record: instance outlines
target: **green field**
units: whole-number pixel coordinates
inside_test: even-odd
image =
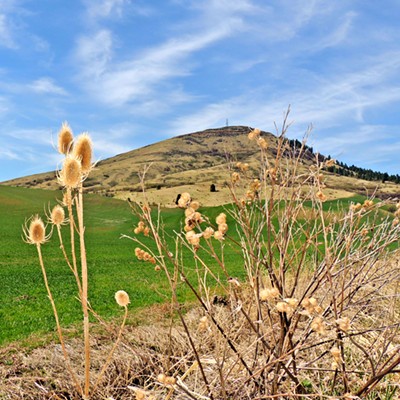
[[[0,232],[1,236],[0,249],[0,278],[2,283],[0,293],[0,344],[23,339],[34,333],[39,334],[53,332],[55,327],[54,319],[44,286],[35,246],[24,243],[22,239],[22,226],[27,218],[34,214],[44,215],[45,206],[56,204],[56,197],[61,198],[61,192],[0,186],[0,213],[1,217]],[[136,221],[129,204],[122,201],[88,194],[85,198],[85,213],[86,239],[89,274],[89,299],[94,309],[102,316],[107,318],[120,315],[120,311],[114,300],[114,292],[122,289],[129,293],[131,301],[131,309],[142,307],[165,301],[168,291],[163,274],[155,272],[151,264],[138,261],[134,255],[135,243],[129,239],[121,238],[122,234],[133,236],[132,230]],[[74,279],[62,256],[59,246],[57,235],[53,235],[52,239],[42,247],[43,254],[49,280],[59,311],[61,323],[65,328],[81,320],[80,304],[77,300]],[[173,232],[180,229],[183,218],[183,211],[179,209],[165,209],[162,214],[166,229],[173,237]],[[225,261],[234,276],[240,276],[243,272],[241,266],[241,259],[227,247]],[[206,215],[213,219],[222,210],[222,206],[204,211]],[[352,201],[363,201],[362,196],[340,201],[345,206]],[[337,207],[338,203],[326,202],[323,207]],[[188,297],[188,292],[181,292],[181,301]],[[68,226],[63,229],[68,235]],[[230,228],[231,234],[235,230]]]
[[[0,186],[0,213],[1,217],[0,268],[1,289],[0,294],[0,343],[26,338],[29,334],[52,331],[54,327],[54,320],[43,282],[35,246],[24,243],[22,239],[22,226],[25,220],[33,214],[44,215],[44,209],[48,204],[55,205],[55,197],[61,198],[61,193],[50,191],[15,188]],[[126,239],[120,239],[121,234],[131,234],[134,219],[129,206],[126,202],[95,196],[85,196],[85,209],[86,241],[88,255],[90,300],[93,307],[103,316],[119,315],[120,311],[114,300],[114,293],[121,289],[126,290],[130,295],[132,307],[138,307],[161,301],[161,297],[152,290],[152,285],[156,284],[157,276],[150,266],[138,262],[134,256],[134,243]],[[56,301],[63,327],[80,320],[80,304],[75,298],[76,294],[73,277],[61,255],[57,235],[53,235],[52,239],[42,247],[43,254],[50,284]],[[68,233],[68,227],[63,228]]]
[[[0,213],[1,217],[0,232],[1,236],[0,249],[0,278],[2,283],[0,293],[0,344],[26,338],[33,333],[40,334],[55,331],[55,322],[45,289],[35,246],[26,244],[22,239],[22,227],[26,219],[35,213],[44,217],[45,207],[56,205],[56,198],[61,199],[61,192],[0,186]],[[153,265],[137,260],[134,254],[134,250],[137,244],[127,238],[120,238],[123,234],[133,236],[133,227],[137,220],[127,202],[94,195],[85,195],[85,211],[86,241],[89,275],[89,300],[94,309],[103,317],[120,316],[120,310],[114,299],[114,295],[117,290],[124,290],[129,293],[132,309],[166,301],[168,294],[166,282],[162,273],[154,271]],[[72,326],[81,320],[81,311],[80,304],[76,298],[77,293],[73,276],[62,256],[57,235],[54,233],[50,241],[42,246],[42,250],[49,281],[59,312],[61,323],[64,327]],[[163,220],[167,230],[172,233],[180,228],[184,213],[179,209],[163,210]],[[212,210],[210,214],[214,215],[222,211],[220,207]],[[182,301],[188,296],[188,292],[180,292]],[[65,226],[63,231],[68,239],[69,226]],[[151,240],[141,237],[149,245]],[[69,242],[64,239],[68,251]]]

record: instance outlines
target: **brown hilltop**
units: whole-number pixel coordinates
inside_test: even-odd
[[[84,184],[86,191],[125,199],[140,200],[142,195],[139,174],[145,167],[150,165],[145,179],[150,201],[172,207],[178,193],[188,191],[205,205],[225,204],[231,199],[224,183],[229,179],[229,166],[234,162],[241,161],[249,164],[251,173],[257,178],[259,149],[255,143],[249,141],[248,134],[252,128],[245,126],[228,126],[223,128],[210,129],[178,136],[117,155],[99,162]],[[399,191],[398,185],[367,181],[326,173],[327,197],[344,197],[357,193],[372,194],[377,187],[382,195],[396,195]],[[59,189],[55,171],[23,177],[5,182],[6,185],[53,189]],[[270,133],[262,131],[261,135],[268,141],[268,152],[273,157],[276,153],[277,137]],[[315,156],[309,151],[305,153],[304,164],[308,164]],[[210,184],[215,184],[218,192],[210,193]]]

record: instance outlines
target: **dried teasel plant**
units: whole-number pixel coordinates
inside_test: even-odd
[[[62,126],[59,133],[58,148],[59,152],[65,155],[61,170],[57,174],[58,181],[64,189],[63,200],[61,204],[57,204],[46,212],[48,224],[52,227],[50,233],[46,235],[46,227],[41,217],[35,216],[28,220],[23,228],[24,239],[27,243],[36,245],[45,285],[56,322],[57,331],[67,369],[74,384],[77,395],[84,399],[89,400],[94,394],[112,360],[113,355],[120,341],[127,317],[129,300],[128,294],[123,291],[118,291],[115,297],[118,304],[124,308],[124,317],[119,329],[118,334],[113,346],[108,355],[105,363],[98,374],[94,383],[91,379],[91,356],[89,315],[90,311],[98,319],[98,315],[89,307],[88,296],[88,272],[86,254],[84,217],[83,212],[83,184],[93,167],[92,160],[92,141],[87,133],[79,135],[74,142],[72,130],[66,121]],[[56,229],[60,245],[65,261],[75,277],[79,300],[81,304],[83,313],[84,372],[84,378],[82,383],[79,376],[71,362],[66,346],[62,328],[60,324],[58,311],[49,284],[41,248],[50,238],[53,229]],[[69,224],[70,251],[67,252],[63,239],[62,228]],[[76,237],[79,241],[79,246],[75,245]]]

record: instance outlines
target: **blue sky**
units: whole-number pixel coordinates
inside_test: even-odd
[[[334,0],[20,0],[0,0],[0,181],[55,169],[60,159],[53,147],[62,121],[68,121],[76,134],[87,130],[93,138],[96,158],[101,159],[180,134],[224,126],[228,118],[229,125],[246,125],[273,132],[275,122],[279,125],[289,104],[293,123],[288,136],[300,139],[310,124],[315,127],[309,142],[316,150],[345,162],[390,173],[400,173],[400,26],[398,20],[400,4],[397,0]]]

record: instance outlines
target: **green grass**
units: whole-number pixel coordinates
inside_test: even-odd
[[[33,214],[44,215],[44,208],[49,204],[55,205],[55,197],[61,198],[61,193],[57,192],[0,186],[1,241],[0,246],[0,278],[2,283],[0,293],[0,344],[25,338],[32,333],[50,332],[54,330],[54,319],[44,286],[35,246],[24,243],[21,236],[24,220]],[[126,202],[95,196],[85,196],[85,216],[87,252],[88,256],[90,301],[94,308],[103,316],[119,315],[120,311],[114,300],[114,293],[122,288],[130,294],[133,309],[163,300],[151,287],[149,281],[156,285],[157,277],[150,265],[141,264],[135,259],[133,242],[120,238],[120,234],[128,234],[132,232],[133,218],[130,208]],[[62,325],[67,326],[80,320],[81,312],[79,302],[75,299],[76,294],[73,277],[62,256],[56,234],[42,248],[49,281],[58,307]],[[64,226],[64,231],[68,234],[68,227]]]
[[[31,215],[38,214],[44,218],[44,209],[56,204],[56,199],[62,199],[62,192],[0,186],[0,214],[1,218],[0,231],[0,279],[2,283],[0,293],[0,345],[27,338],[32,334],[39,336],[44,333],[55,332],[55,322],[45,289],[38,259],[36,247],[22,242],[22,225]],[[166,280],[161,272],[155,272],[152,264],[137,260],[133,251],[138,245],[129,239],[121,238],[122,234],[133,236],[134,225],[137,221],[128,203],[122,201],[94,195],[86,195],[84,199],[85,236],[87,252],[89,276],[89,300],[94,309],[103,317],[107,318],[120,315],[121,311],[114,299],[114,295],[117,290],[124,290],[129,293],[131,302],[130,309],[134,309],[165,301],[169,292]],[[73,276],[62,256],[56,231],[50,241],[41,247],[51,289],[57,305],[62,326],[67,327],[76,325],[81,319],[80,304],[76,298],[76,287]],[[179,209],[165,209],[162,214],[166,230],[173,237],[175,231],[179,231],[183,220],[183,211]],[[68,252],[69,246],[69,226],[63,227],[64,243]],[[186,289],[179,291],[179,299],[183,301],[192,298]],[[228,255],[227,261],[235,267],[234,254]],[[211,210],[213,216],[223,211],[221,206]],[[144,242],[151,246],[151,240],[141,236]],[[187,263],[188,267],[192,269],[192,264]]]
[[[61,192],[0,186],[0,236],[0,278],[1,282],[0,297],[0,344],[25,339],[34,333],[39,335],[55,331],[55,322],[45,289],[35,246],[24,243],[22,239],[22,226],[27,218],[34,214],[44,215],[44,208],[56,204],[56,198],[62,198]],[[132,310],[165,301],[168,289],[164,274],[155,272],[151,264],[138,261],[133,252],[137,244],[130,240],[121,238],[121,234],[133,236],[133,225],[137,222],[127,202],[94,195],[86,195],[84,201],[84,209],[86,231],[85,238],[86,242],[89,274],[89,299],[94,309],[105,318],[121,315],[121,311],[114,299],[114,293],[118,290],[124,290],[130,294]],[[57,305],[62,326],[66,327],[76,325],[81,319],[80,304],[77,299],[74,279],[61,254],[57,235],[53,234],[52,240],[41,247],[50,285]],[[162,214],[166,230],[171,234],[170,242],[173,248],[174,231],[179,231],[183,220],[183,211],[179,209],[165,209]],[[240,278],[244,273],[240,257],[226,245],[227,249],[225,259],[232,275]],[[365,200],[360,196],[353,198],[324,204],[324,208],[348,207],[351,201],[356,202]],[[212,220],[225,208],[216,207],[201,210]],[[183,301],[192,298],[187,289],[179,291],[179,299]],[[70,227],[64,226],[65,244],[69,250],[68,232]],[[194,266],[188,253],[186,265],[190,272]],[[233,224],[228,218],[230,226],[229,234],[236,236]],[[143,238],[146,243],[152,243],[149,239]],[[215,261],[210,260],[211,265],[215,265]]]

